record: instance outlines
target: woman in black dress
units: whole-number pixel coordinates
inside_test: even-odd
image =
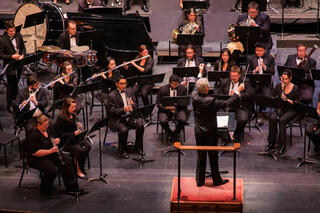
[[[78,177],[86,179],[86,173],[84,167],[86,159],[91,148],[91,146],[87,140],[82,140],[84,139],[77,136],[81,133],[82,126],[80,122],[78,122],[75,111],[76,111],[76,104],[75,100],[71,98],[67,98],[62,105],[60,112],[55,124],[55,131],[57,135],[61,138],[61,145],[59,146],[64,146],[66,151],[70,152],[71,156],[72,156],[72,160],[75,164],[77,169],[76,169]]]
[[[52,132],[48,131],[49,123],[49,119],[45,115],[41,115],[36,118],[36,122],[34,127],[31,131],[27,139],[26,147],[29,166],[38,170],[42,172],[41,179],[40,192],[49,195],[52,193],[53,183],[57,175],[57,167],[60,168],[64,183],[67,191],[74,191],[79,189],[75,177],[74,171],[70,160],[61,153],[59,151],[56,145],[60,143],[60,138],[54,138]]]
[[[214,68],[215,71],[230,71],[231,67],[236,64],[231,60],[230,56],[231,56],[230,50],[227,48],[223,48],[220,53],[220,57],[218,61],[215,63]]]
[[[280,155],[284,153],[286,149],[286,126],[290,121],[296,117],[297,113],[288,106],[280,111],[279,120],[279,137],[276,141],[277,135],[277,117],[278,117],[277,113],[273,113],[270,118],[269,123],[269,129],[268,144],[266,148],[266,152],[272,149],[278,140],[279,148],[277,154]],[[299,99],[299,92],[298,87],[291,82],[292,77],[292,73],[290,69],[286,69],[280,77],[281,81],[274,89],[273,93],[273,97],[281,98],[282,99],[290,104]]]
[[[128,73],[127,77],[139,76],[144,75],[151,75],[153,74],[153,70],[154,62],[151,56],[146,58],[145,58],[137,62],[133,62],[132,60],[129,66],[124,66]],[[141,84],[137,84],[133,86],[133,90],[134,94],[138,95],[139,92],[141,92],[141,96],[143,103],[145,106],[150,104],[149,101],[148,95],[152,93],[152,89],[154,85],[152,81],[147,83]],[[135,58],[140,58],[149,55],[149,51],[146,45],[142,44],[139,48],[137,57]]]

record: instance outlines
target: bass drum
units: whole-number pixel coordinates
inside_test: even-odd
[[[15,26],[22,26],[20,33],[21,33],[25,42],[26,50],[27,53],[33,53],[36,51],[35,44],[35,39],[37,47],[41,47],[43,45],[56,45],[56,42],[60,34],[64,31],[65,27],[65,19],[62,12],[61,7],[55,4],[48,2],[47,2],[37,4],[33,3],[27,3],[20,6],[16,12],[14,19]],[[46,17],[43,24],[38,25],[34,27],[23,28],[25,22],[26,16],[38,13],[43,11],[47,12],[46,13]]]

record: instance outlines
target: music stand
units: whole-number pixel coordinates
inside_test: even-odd
[[[34,36],[37,37],[37,30],[36,26],[44,23],[44,21],[46,17],[46,11],[41,11],[41,12],[33,14],[27,15],[25,20],[24,27],[22,28],[26,28],[33,27],[34,25],[35,32]],[[34,42],[35,48],[35,53],[37,50],[37,41],[35,38]]]
[[[251,54],[251,52],[249,52],[249,47],[253,46],[256,43],[258,35],[260,35],[260,27],[258,26],[235,26],[235,31],[236,35],[238,35],[240,39],[241,40],[246,42],[246,55]],[[250,44],[249,46],[249,42],[250,40]]]
[[[187,93],[188,95],[189,93],[189,86],[188,86],[189,84],[188,77],[194,77],[196,78],[198,76],[199,72],[199,67],[173,67],[173,74],[177,75],[178,76],[183,79],[185,77],[186,77]]]
[[[256,91],[258,92],[259,88],[263,88],[262,87],[271,85],[271,81],[272,75],[268,73],[263,74],[259,74],[247,73],[247,77],[250,81],[252,86],[255,86]],[[255,111],[256,115],[255,118],[255,126],[253,126],[261,132],[263,132],[258,123],[258,107],[255,107]]]
[[[135,109],[128,115],[122,116],[125,118],[129,118],[129,120],[133,120],[142,117],[142,118],[146,117],[152,113],[155,107],[155,104],[151,104],[140,108]],[[133,158],[133,160],[138,162],[139,164],[139,168],[143,168],[144,163],[151,162],[155,160],[153,159],[147,159],[144,157],[145,153],[144,155],[143,142],[142,144],[141,151],[143,152],[139,153],[141,157],[139,158]]]
[[[177,37],[177,42],[175,42],[179,45],[189,45],[189,44],[202,46],[203,44],[203,40],[205,35],[203,34],[196,34],[192,35],[184,34],[178,34]]]
[[[262,107],[266,107],[278,109],[282,109],[288,107],[290,104],[280,98],[271,98],[266,96],[258,95],[253,97],[256,104],[257,105]],[[258,155],[264,155],[272,157],[275,161],[276,160],[278,159],[274,152],[275,151],[270,150],[268,151],[259,152]]]
[[[132,77],[127,78],[127,85],[129,86],[133,86],[136,82],[139,86],[140,85],[151,83],[159,83],[163,82],[165,75],[165,73],[161,74],[151,75],[143,75]]]
[[[87,180],[92,181],[101,181],[107,184],[109,184],[109,182],[106,178],[107,174],[102,174],[102,157],[101,134],[101,128],[105,127],[105,125],[107,129],[108,128],[107,125],[109,118],[105,118],[101,120],[99,120],[95,123],[94,124],[88,132],[86,136],[87,138],[88,136],[88,135],[98,130],[99,130],[99,157],[100,173],[99,177],[94,178],[90,178]]]
[[[311,73],[313,81],[314,80],[320,80],[320,70],[315,69],[311,69]]]
[[[63,103],[66,99],[67,98],[65,98],[55,101],[47,111],[46,113],[48,114],[48,113],[52,112],[52,116],[50,117],[54,118],[55,111],[56,109],[60,109]]]
[[[207,72],[208,74],[208,81],[212,81],[217,82],[221,80],[222,79],[229,78],[229,71],[209,71]]]
[[[286,66],[277,66],[279,78],[281,76],[284,70],[289,69],[292,71],[292,80],[291,80],[293,84],[299,85],[301,84],[304,79],[305,81],[305,70],[301,68]]]
[[[65,143],[60,149],[60,151],[62,151],[72,145],[73,145],[72,143],[76,137],[77,138],[78,138],[77,142],[78,141],[84,140],[86,135],[88,131],[86,130],[84,131],[82,131],[79,135],[75,136],[72,136],[67,139]],[[75,196],[77,204],[79,201],[79,196],[89,193],[87,192],[86,192],[78,190],[79,191],[70,192],[66,192],[66,194],[70,195]],[[77,174],[77,163],[74,167],[74,170],[75,174]],[[77,159],[77,149],[75,149],[75,159]],[[78,176],[76,175],[76,185],[78,185]]]
[[[306,131],[307,117],[314,118],[318,118],[319,116],[317,112],[316,108],[303,104],[295,102],[294,101],[293,108],[298,114],[299,114],[304,116],[305,120],[305,124],[304,143],[304,153],[302,158],[300,157],[298,157],[299,162],[300,161],[297,165],[297,167],[299,167],[303,164],[305,163],[308,164],[314,164],[317,162],[309,160],[307,156],[307,152],[306,137]]]
[[[161,97],[160,102],[161,106],[165,106],[186,107],[189,105],[190,101],[190,96],[175,96],[177,97],[163,96],[165,97]],[[179,151],[175,148],[171,148],[163,152],[166,154],[172,152],[174,152]],[[186,153],[182,152],[183,155]]]
[[[37,108],[37,107],[31,110],[25,111],[27,112],[22,112],[18,114],[17,119],[16,126],[22,125],[21,124],[25,121],[31,119]]]
[[[83,94],[84,92],[85,100],[85,113],[86,127],[88,130],[88,113],[87,104],[87,97],[86,93],[92,91],[99,90],[99,88],[100,82],[96,82],[92,83],[83,85],[78,85],[80,86],[75,87],[70,96],[74,98],[78,96],[79,94]]]
[[[196,9],[207,9],[209,6],[209,1],[207,0],[183,0],[183,9],[195,8]]]

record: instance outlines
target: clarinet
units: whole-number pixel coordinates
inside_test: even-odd
[[[61,164],[63,165],[67,164],[66,163],[62,157],[61,152],[58,146],[54,143],[53,138],[51,138],[51,143],[52,141],[53,146],[58,148],[58,150],[57,154]]]

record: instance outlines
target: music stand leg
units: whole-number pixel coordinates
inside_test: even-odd
[[[169,148],[169,149],[164,151],[165,155],[166,154],[173,152],[178,152],[180,154],[186,155],[184,154],[186,153],[178,149],[174,148]]]
[[[277,156],[275,155],[273,151],[264,151],[266,152],[262,152],[258,153],[258,155],[263,156],[268,156],[274,159],[274,160],[278,160]]]
[[[306,116],[305,119],[305,125],[304,140],[304,153],[302,158],[300,157],[296,158],[300,161],[297,165],[297,168],[304,164],[314,164],[317,162],[308,159],[307,156],[306,138]]]
[[[99,159],[100,169],[100,173],[99,177],[94,178],[90,178],[87,180],[92,181],[101,181],[105,183],[105,184],[109,184],[109,182],[106,178],[107,174],[102,174],[102,149],[101,142],[102,144],[101,138],[101,134],[100,136],[101,131],[99,128]]]
[[[155,160],[153,159],[148,159],[144,158],[144,154],[145,156],[143,149],[144,151],[143,146],[143,142],[142,145],[141,149],[142,153],[140,153],[141,157],[139,158],[133,158],[133,160],[138,162],[139,164],[139,168],[143,168],[143,164],[148,162],[152,162]]]

